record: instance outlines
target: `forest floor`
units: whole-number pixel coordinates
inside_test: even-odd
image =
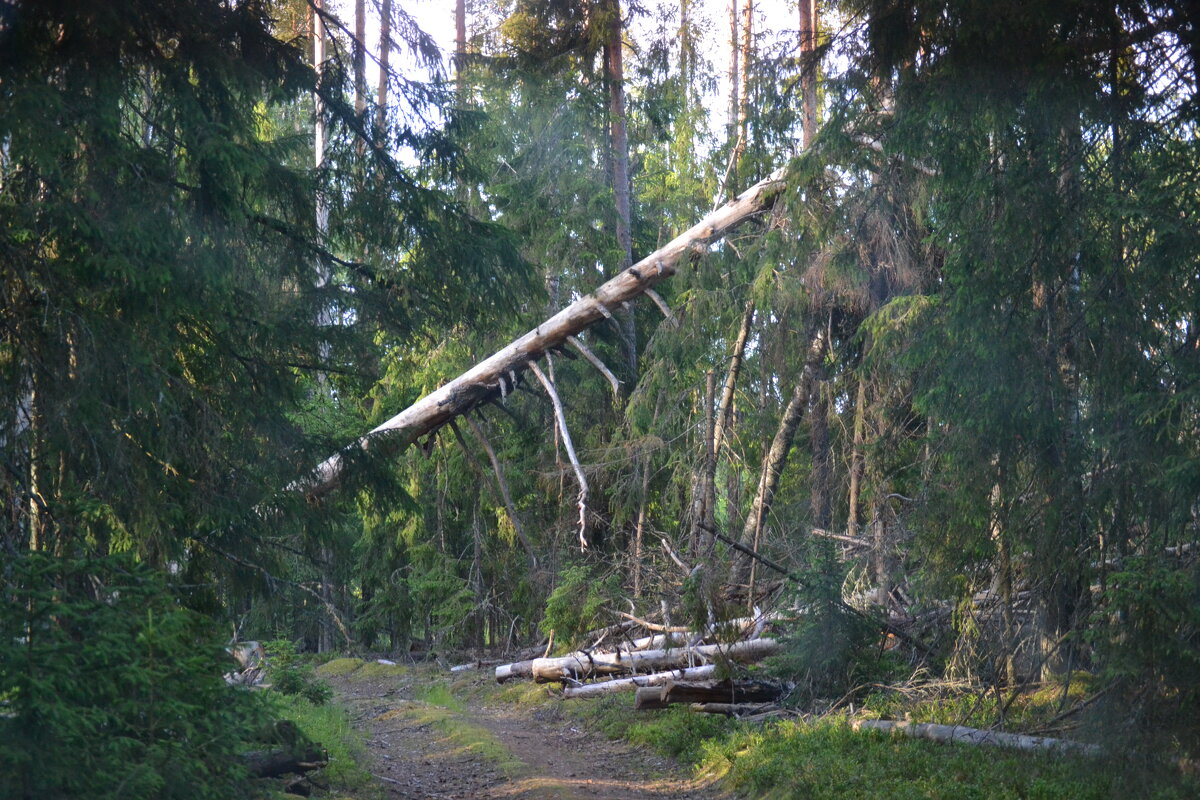
[[[343,659],[326,664],[318,673],[333,687],[337,701],[349,710],[351,721],[366,742],[360,757],[382,789],[383,797],[413,800],[578,800],[649,800],[653,798],[679,798],[683,800],[715,800],[730,796],[710,781],[693,777],[688,770],[670,760],[588,730],[556,704],[511,702],[492,682],[490,670],[474,671],[453,680],[444,672]]]

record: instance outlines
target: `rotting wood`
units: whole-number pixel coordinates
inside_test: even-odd
[[[569,687],[563,690],[563,698],[586,698],[600,696],[607,694],[635,690],[642,687],[659,686],[670,679],[703,679],[713,677],[716,673],[717,666],[711,664],[702,666],[609,680],[575,687]]]
[[[535,682],[565,682],[585,679],[608,674],[626,674],[639,671],[652,672],[690,667],[722,659],[740,663],[752,663],[774,654],[781,648],[774,639],[758,639],[726,645],[705,645],[692,648],[679,648],[671,650],[619,651],[614,653],[576,654],[558,658],[536,659],[531,667]]]
[[[612,313],[606,310],[636,298],[677,272],[681,264],[706,251],[708,245],[725,236],[733,229],[772,206],[784,188],[784,169],[780,169],[707,216],[663,247],[643,259],[450,382],[421,399],[320,463],[308,476],[293,483],[289,488],[312,497],[323,496],[338,485],[348,464],[357,456],[385,442],[401,450],[454,418],[511,390],[529,362],[564,344],[568,337],[579,333]]]
[[[1088,755],[1100,755],[1102,751],[1098,745],[1069,740],[977,729],[963,726],[888,720],[858,720],[851,723],[852,730],[873,730],[941,742],[955,742],[975,745],[998,746],[1024,750],[1053,750],[1071,752]]]
[[[662,700],[664,704],[695,703],[763,703],[776,701],[783,692],[783,686],[758,680],[740,681],[725,680],[717,681],[677,681],[673,680],[662,684]]]
[[[259,778],[277,777],[288,774],[301,774],[325,767],[328,762],[324,751],[314,747],[307,747],[298,752],[288,749],[276,749],[246,752],[241,757],[249,776]]]

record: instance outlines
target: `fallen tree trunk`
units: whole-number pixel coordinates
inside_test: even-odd
[[[256,778],[277,777],[288,774],[300,774],[325,767],[328,763],[325,753],[317,748],[310,747],[298,752],[291,749],[279,749],[245,752],[241,757],[249,775]]]
[[[942,742],[952,742],[1005,747],[1024,750],[1056,750],[1098,756],[1102,751],[1097,745],[1055,738],[1006,733],[958,726],[885,720],[858,720],[851,723],[854,730],[873,730]]]
[[[781,686],[762,681],[672,681],[664,683],[661,691],[663,704],[688,703],[762,703],[774,701],[779,698],[783,691]]]
[[[317,498],[337,486],[347,464],[356,454],[370,450],[375,443],[386,441],[400,449],[408,446],[420,437],[433,432],[457,416],[514,390],[519,374],[525,371],[529,362],[565,345],[568,338],[613,315],[613,310],[638,297],[677,272],[681,264],[747,220],[771,207],[784,187],[782,168],[706,217],[675,239],[607,282],[447,384],[429,394],[318,465],[311,474],[288,487]]]
[[[716,672],[716,664],[703,666],[610,680],[576,687],[570,687],[563,690],[563,698],[586,698],[634,690],[644,687],[661,686],[664,682],[674,679],[700,679],[711,678]]]
[[[726,645],[709,645],[668,650],[624,651],[592,654],[580,653],[558,658],[535,659],[531,667],[534,680],[540,683],[581,680],[601,675],[640,672],[652,672],[690,667],[724,658],[739,663],[752,663],[779,651],[779,644],[773,639],[758,639]]]
[[[650,686],[636,688],[634,706],[635,710],[649,710],[666,708],[668,704],[663,701],[663,690],[661,686]]]
[[[533,660],[526,660],[502,665],[495,667],[495,678],[497,683],[503,683],[511,679],[532,677],[532,672]]]

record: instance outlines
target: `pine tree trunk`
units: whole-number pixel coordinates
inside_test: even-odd
[[[379,57],[379,76],[377,88],[377,119],[376,123],[380,136],[384,136],[386,129],[386,109],[388,94],[391,41],[392,0],[382,0],[380,10],[381,19]]]
[[[824,329],[819,329],[815,333],[801,378],[796,384],[788,404],[785,408],[770,447],[764,456],[755,497],[745,521],[740,540],[741,544],[756,551],[761,544],[767,518],[797,430],[807,407],[812,383],[812,371],[815,367],[816,359],[824,346]],[[730,581],[735,584],[741,584],[752,578],[756,570],[756,562],[748,558],[738,558]]]
[[[810,415],[811,442],[812,450],[811,507],[813,526],[827,531],[832,525],[832,456],[830,440],[828,414],[827,385],[824,380],[818,379],[813,382]]]
[[[811,147],[816,134],[817,124],[817,79],[816,47],[818,28],[818,18],[816,0],[799,0],[800,29],[801,87],[803,113],[802,122],[805,149]]]
[[[736,123],[739,107],[740,66],[739,62],[740,52],[739,21],[738,12],[739,8],[738,0],[728,0],[728,15],[730,35],[729,39],[730,51],[728,67],[729,101],[727,119],[727,138],[732,148],[736,149],[737,128]]]
[[[620,257],[620,271],[627,270],[632,264],[631,209],[628,147],[624,90],[623,47],[623,30],[619,0],[610,0],[608,10],[610,14],[608,37],[605,46],[605,65],[609,96],[610,154],[615,210],[615,228]],[[618,318],[622,334],[628,379],[631,385],[637,382],[638,364],[636,322],[631,309],[618,312]]]
[[[361,118],[365,110],[367,89],[366,72],[365,32],[366,25],[365,12],[365,0],[355,0],[354,12],[355,18],[355,35],[352,54],[353,58],[355,109],[357,115]]]
[[[465,0],[456,0],[455,9],[455,25],[456,29],[455,48],[455,70],[457,94],[460,103],[465,103],[466,86],[465,73],[467,45],[466,40],[466,7]]]
[[[861,483],[864,472],[864,450],[866,387],[865,367],[860,365],[857,381],[853,428],[853,438],[850,469],[847,528],[847,534],[855,538],[859,533]]]

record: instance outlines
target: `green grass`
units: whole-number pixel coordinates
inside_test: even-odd
[[[701,768],[726,778],[733,787],[774,800],[841,800],[852,798],[955,800],[1099,800],[1134,797],[1173,800],[1195,797],[1198,788],[1161,773],[1155,780],[1143,775],[1135,777],[1122,763],[1050,754],[1034,754],[996,748],[944,744],[851,730],[844,720],[833,718],[814,723],[778,722],[757,730],[744,729],[706,744]]]
[[[1115,760],[1013,751],[999,748],[944,744],[871,732],[853,732],[844,717],[831,717],[816,722],[786,721],[754,726],[715,715],[696,714],[679,707],[659,711],[635,712],[627,695],[582,703],[568,702],[564,708],[607,735],[639,744],[693,765],[701,773],[723,779],[728,786],[750,797],[772,800],[1100,800],[1134,798],[1178,800],[1200,796],[1200,783],[1182,779],[1167,767],[1136,765]]]
[[[314,672],[323,678],[349,676],[354,680],[362,680],[393,677],[398,678],[407,675],[410,669],[396,664],[383,664],[376,661],[367,661],[356,658],[337,658],[318,666]]]
[[[450,687],[443,683],[435,683],[419,687],[415,693],[417,699],[427,704],[443,708],[460,713],[465,711],[465,704],[452,691]]]
[[[329,765],[319,773],[319,780],[328,785],[331,792],[364,800],[373,800],[381,796],[380,789],[363,763],[365,744],[362,736],[352,727],[347,710],[334,703],[315,706],[300,696],[276,695],[280,716],[293,722],[310,739],[317,743],[328,752]]]
[[[407,703],[380,716],[380,720],[402,718],[417,725],[426,725],[436,730],[452,748],[452,754],[467,754],[476,756],[489,762],[509,776],[518,776],[523,765],[511,753],[498,738],[486,729],[469,721],[462,713],[464,709],[460,701],[449,694],[445,687],[441,687],[442,691],[433,691],[428,696],[430,700]]]

